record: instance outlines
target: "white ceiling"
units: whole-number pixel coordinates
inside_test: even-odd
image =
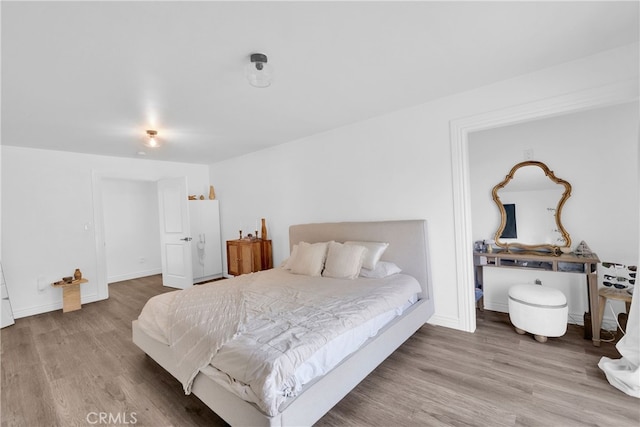
[[[311,135],[354,122],[638,41],[638,2],[481,2],[389,2],[160,2],[2,2],[2,144],[137,158],[147,129],[158,129],[163,146],[157,150],[146,149],[146,158],[199,163],[211,163]],[[263,89],[250,87],[242,70],[253,52],[267,53],[275,74],[273,86]]]

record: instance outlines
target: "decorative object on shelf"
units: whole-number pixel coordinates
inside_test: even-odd
[[[76,268],[73,276],[75,280],[80,280],[82,277],[82,273],[80,269],[78,268]]]
[[[148,130],[146,131],[148,138],[144,145],[147,147],[152,148],[156,148],[160,145],[157,139],[157,131],[155,130]]]
[[[266,223],[266,219],[262,217],[261,222],[261,239],[264,240],[268,240],[267,233]]]
[[[204,195],[200,195],[199,199],[201,200],[205,200],[205,199]]]
[[[196,195],[188,195],[188,200],[197,200],[197,199]]]
[[[209,200],[214,200],[215,198],[215,191],[213,185],[210,185],[209,190]]]
[[[270,86],[272,81],[272,68],[268,63],[267,55],[260,53],[255,53],[250,55],[250,63],[246,65],[245,72],[247,78],[250,84],[255,87],[262,88]]]
[[[239,239],[241,240],[243,239],[243,235],[242,230],[239,230]]]
[[[62,282],[67,284],[72,283],[73,279],[73,277],[69,276],[62,278]]]
[[[574,251],[575,254],[581,256],[592,256],[593,254],[592,250],[590,248],[586,243],[585,241],[581,241],[578,245]]]

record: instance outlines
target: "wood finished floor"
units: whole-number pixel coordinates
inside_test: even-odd
[[[601,356],[619,357],[612,343],[596,348],[582,338],[582,328],[570,325],[567,335],[540,344],[530,336],[516,335],[506,315],[487,311],[479,314],[477,331],[473,334],[427,325],[420,330],[316,424],[322,426],[599,426],[613,427],[640,425],[640,401],[626,395],[609,385],[597,364]],[[159,275],[110,285],[109,300],[84,305],[82,310],[64,314],[60,311],[24,318],[1,331],[1,426],[75,426],[98,425],[100,413],[111,414],[111,425],[162,426],[222,426],[227,425],[194,396],[185,396],[179,383],[131,342],[131,321],[137,317],[144,303],[152,296],[170,290],[161,286]]]

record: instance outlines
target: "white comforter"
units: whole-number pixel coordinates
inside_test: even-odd
[[[328,342],[347,331],[379,315],[399,307],[421,290],[418,282],[409,276],[399,275],[384,279],[361,279],[349,280],[322,278],[294,275],[282,269],[274,269],[166,294],[150,299],[139,317],[139,324],[148,334],[170,344],[173,350],[176,342],[195,342],[200,349],[194,351],[186,347],[178,350],[175,358],[194,370],[188,374],[184,373],[180,379],[188,392],[190,384],[183,379],[192,379],[203,366],[209,363],[229,376],[232,380],[248,385],[256,403],[262,411],[271,416],[276,415],[279,407],[287,397],[295,395],[303,385],[298,383],[294,374],[295,370]],[[216,310],[199,310],[204,301],[215,301]],[[192,333],[198,330],[213,332],[213,336],[197,338]],[[185,300],[197,301],[194,310],[197,314],[191,312]],[[215,326],[222,323],[231,325],[231,330],[222,331]],[[236,309],[231,308],[233,299],[240,302]],[[161,311],[168,311],[169,316],[161,315]],[[180,331],[188,331],[185,338]],[[195,360],[190,360],[190,354],[195,355]]]
[[[193,381],[200,370],[209,365],[212,359],[224,344],[242,332],[243,326],[247,323],[243,289],[242,283],[232,282],[222,286],[197,286],[176,294],[169,308],[169,343],[176,359],[177,371],[177,377],[182,382],[186,394],[190,394]]]

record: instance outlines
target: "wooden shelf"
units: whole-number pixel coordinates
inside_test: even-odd
[[[71,281],[73,282],[67,283],[63,283],[57,282],[50,284],[54,287],[60,287],[62,288],[77,285],[88,282],[88,280],[83,278],[81,279]]]
[[[632,295],[626,289],[604,288],[599,288],[599,296],[607,299],[611,299],[623,301],[626,303],[630,304],[632,300]]]
[[[59,283],[61,282],[52,283],[51,285],[56,288],[63,288],[63,313],[64,313],[81,309],[81,299],[80,284],[86,283],[89,281],[83,278],[82,279],[74,280],[69,283]]]
[[[614,300],[624,301],[625,305],[626,313],[618,313],[618,322],[619,326],[616,335],[616,340],[620,339],[623,335],[622,331],[626,330],[628,316],[630,309],[632,299],[632,295],[626,291],[628,289],[620,289],[604,287],[599,289],[598,293],[599,295],[599,310],[598,317],[601,325],[604,314],[607,299]]]

